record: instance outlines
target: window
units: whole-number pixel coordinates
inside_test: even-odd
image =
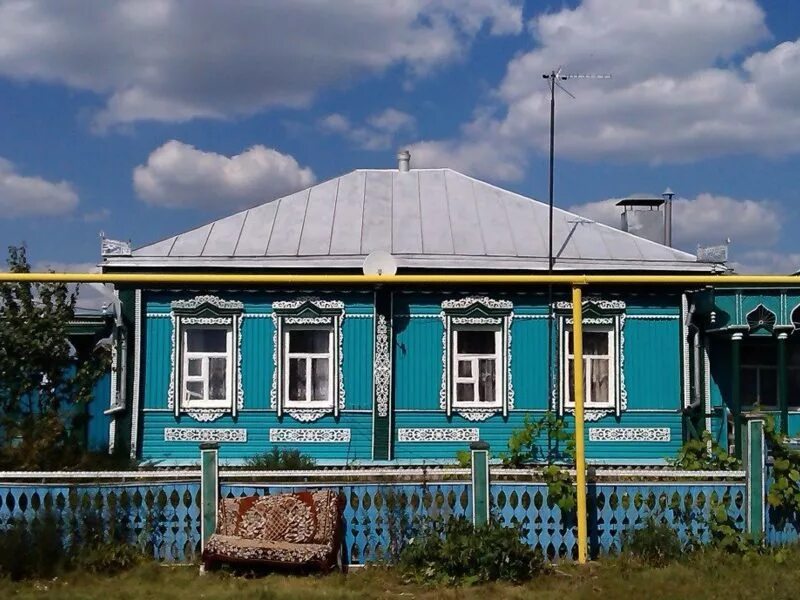
[[[331,328],[290,328],[284,331],[284,347],[286,351],[284,381],[285,408],[333,408],[333,394],[331,373],[333,369],[332,358],[333,332]]]
[[[751,406],[758,405],[764,408],[773,409],[778,408],[778,392],[777,341],[772,337],[761,340],[748,340],[742,341],[740,365],[741,393],[741,401],[743,406]],[[800,346],[786,340],[787,348],[787,404],[792,407],[800,407]]]
[[[613,327],[584,326],[583,337],[584,395],[584,407],[589,408],[612,409],[615,405],[615,386],[616,382],[615,333]],[[574,344],[572,328],[570,327],[564,332],[565,361],[569,375],[564,384],[563,394],[567,408],[574,408],[574,401],[571,396],[574,388],[574,357],[573,352]]]
[[[440,407],[449,417],[456,413],[463,418],[474,421],[484,420],[498,414],[506,418],[514,406],[514,392],[511,379],[511,324],[513,317],[513,302],[505,299],[495,299],[484,296],[472,296],[444,300],[441,305],[442,310],[440,314],[443,328],[442,377],[439,400]]]
[[[453,407],[480,408],[501,407],[501,402],[499,381],[500,379],[499,366],[501,362],[499,352],[501,344],[501,328],[456,328],[453,332],[454,340],[453,367],[454,392]]]
[[[209,422],[228,414],[235,418],[244,405],[243,388],[241,384],[241,360],[238,354],[240,347],[243,303],[210,295],[204,295],[188,299],[171,301],[172,343],[171,365],[172,369],[168,394],[168,407],[178,419],[184,414],[198,421]]]
[[[337,418],[344,407],[345,395],[342,373],[342,324],[344,316],[344,302],[307,297],[294,300],[282,300],[273,302],[273,319],[274,366],[270,403],[280,419],[286,415],[302,422],[311,422],[332,413]]]
[[[209,408],[228,407],[231,403],[231,372],[232,364],[231,347],[232,329],[225,327],[206,328],[196,327],[186,327],[183,332],[183,403],[185,408]]]

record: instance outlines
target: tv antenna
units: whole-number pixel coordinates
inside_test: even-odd
[[[555,122],[555,88],[557,87],[563,91],[570,97],[575,99],[574,95],[561,84],[562,81],[577,79],[610,79],[612,74],[563,73],[562,67],[547,73],[543,74],[543,78],[547,80],[550,93],[550,117],[549,192],[549,239],[548,262],[548,274],[552,274],[554,264],[553,247],[553,224],[554,202],[554,144]]]

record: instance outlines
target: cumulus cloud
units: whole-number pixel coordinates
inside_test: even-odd
[[[79,204],[79,197],[73,186],[66,181],[54,182],[39,177],[20,174],[10,161],[0,158],[0,218],[8,218],[32,216],[50,216],[61,215],[71,212]]]
[[[675,198],[673,202],[673,242],[676,246],[695,252],[697,244],[707,245],[723,243],[726,238],[730,238],[734,246],[769,246],[776,242],[781,230],[781,221],[779,209],[770,202],[747,199],[735,199],[727,196],[702,193],[693,198]],[[616,227],[620,226],[621,208],[616,206],[619,197],[571,206],[569,210],[590,219]]]
[[[176,140],[170,140],[152,152],[144,165],[137,166],[133,173],[134,188],[138,196],[147,203],[174,208],[236,209],[267,201],[313,184],[316,178],[310,168],[300,166],[294,157],[260,145],[253,146],[240,154],[229,157],[217,153],[204,151]]]
[[[752,250],[737,255],[735,260],[732,265],[737,273],[764,273],[793,274],[800,270],[800,253],[780,252],[765,250]]]
[[[478,115],[454,139],[425,141],[428,159],[443,163],[470,163],[464,156],[491,156],[494,149],[503,148],[503,155],[494,161],[476,161],[472,174],[500,179],[517,179],[524,173],[526,152],[547,150],[549,121],[549,92],[541,75],[563,64],[565,72],[612,73],[613,79],[563,82],[577,97],[574,101],[559,91],[558,111],[558,155],[579,159],[627,162],[685,162],[707,157],[744,153],[783,155],[800,151],[800,39],[787,41],[754,53],[753,47],[769,38],[763,11],[755,0],[672,0],[668,2],[643,2],[639,0],[583,0],[579,6],[538,15],[529,25],[535,48],[512,59],[489,104],[478,109]],[[509,159],[515,164],[501,167]]]
[[[384,150],[391,147],[401,134],[408,135],[414,132],[416,127],[416,120],[413,115],[393,108],[388,108],[380,112],[367,117],[365,124],[356,126],[346,117],[338,112],[330,114],[320,120],[319,125],[323,132],[341,135],[362,149],[371,150]]]
[[[267,3],[219,2],[215,0],[115,0],[85,4],[82,9],[69,3],[23,0],[8,0],[0,5],[0,74],[20,80],[53,82],[100,94],[108,100],[94,123],[99,128],[142,120],[184,121],[200,117],[220,118],[253,113],[268,106],[306,106],[320,89],[399,66],[411,77],[423,76],[440,66],[461,58],[476,35],[483,31],[490,35],[514,34],[522,31],[522,9],[519,0],[407,0],[403,2],[276,0]]]

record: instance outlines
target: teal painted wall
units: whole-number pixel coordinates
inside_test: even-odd
[[[245,428],[248,433],[248,441],[244,443],[222,443],[220,451],[221,458],[239,462],[274,447],[294,448],[313,456],[321,463],[331,462],[340,463],[369,460],[371,456],[371,427],[373,340],[373,324],[370,294],[344,295],[317,294],[322,297],[334,297],[345,300],[345,316],[342,327],[343,361],[343,378],[345,390],[345,408],[337,419],[327,416],[312,423],[301,423],[288,416],[279,420],[270,407],[270,395],[273,373],[273,321],[268,315],[273,300],[297,298],[291,295],[240,292],[217,294],[224,298],[241,300],[245,305],[241,331],[242,375],[244,406],[236,419],[226,416],[209,423],[199,422],[184,414],[177,419],[168,408],[167,400],[171,368],[172,324],[168,317],[171,301],[177,298],[192,298],[195,294],[153,294],[145,297],[145,336],[143,342],[142,394],[144,411],[142,417],[141,459],[149,461],[188,462],[199,460],[198,444],[194,442],[165,442],[164,429],[170,427],[205,428]],[[316,428],[350,428],[351,443],[272,444],[268,440],[269,428]]]
[[[87,406],[88,421],[86,430],[87,436],[87,446],[89,450],[99,452],[108,450],[109,438],[109,430],[110,416],[103,414],[109,407],[111,383],[111,373],[107,372],[95,382],[92,399]]]
[[[244,407],[237,418],[224,417],[210,423],[200,423],[183,414],[178,420],[167,410],[172,326],[168,315],[172,299],[194,297],[195,292],[146,294],[143,352],[141,459],[190,462],[199,458],[196,442],[164,442],[165,427],[245,428],[248,432],[248,443],[222,443],[221,458],[238,462],[272,447],[268,440],[269,428],[350,428],[351,443],[307,444],[296,446],[322,463],[357,463],[371,460],[373,332],[372,293],[313,294],[345,300],[346,305],[343,326],[343,372],[347,406],[337,421],[331,415],[312,423],[300,423],[288,416],[279,421],[269,404],[273,372],[272,319],[268,317],[272,302],[310,294],[254,292],[216,293],[223,298],[241,300],[245,305],[241,336]],[[526,413],[538,418],[549,408],[550,396],[547,369],[547,299],[544,293],[510,293],[505,296],[515,302],[511,332],[512,354],[511,365],[516,404],[507,419],[497,416],[476,424],[457,416],[448,419],[438,406],[442,372],[442,324],[439,314],[442,300],[452,295],[397,292],[394,297],[394,458],[398,461],[450,461],[467,443],[397,443],[396,429],[410,427],[477,427],[496,455],[504,450],[513,430],[521,426]],[[681,443],[681,359],[679,295],[620,295],[627,303],[625,327],[624,368],[629,407],[619,420],[610,415],[586,427],[669,427],[671,434],[670,442],[587,442],[587,457],[598,462],[631,463],[657,462],[674,455]],[[487,294],[494,298],[504,296],[496,291]]]
[[[471,422],[457,415],[448,418],[439,406],[442,375],[443,325],[439,315],[442,300],[453,296],[442,294],[396,294],[395,299],[395,428],[478,428],[482,440],[489,442],[495,455],[507,451],[507,441],[512,432],[521,426],[526,414],[538,419],[550,406],[547,347],[548,327],[546,298],[543,294],[489,293],[492,298],[509,298],[514,304],[514,316],[511,327],[512,353],[511,368],[515,398],[514,407],[507,419],[498,415],[481,422]],[[680,296],[620,296],[627,304],[624,331],[624,370],[629,409],[618,419],[610,415],[586,427],[669,427],[670,442],[587,442],[587,457],[597,461],[632,463],[658,462],[675,455],[682,442],[682,418]],[[425,461],[452,460],[457,451],[467,449],[468,443],[434,442],[422,443],[395,442],[395,459],[405,461]]]

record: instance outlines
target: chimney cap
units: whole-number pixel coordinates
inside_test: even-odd
[[[675,194],[671,189],[672,188],[668,187],[662,193],[662,197],[669,199],[673,198]]]
[[[410,169],[410,165],[411,153],[407,149],[403,149],[397,153],[398,165],[398,170],[401,172],[408,172]]]

